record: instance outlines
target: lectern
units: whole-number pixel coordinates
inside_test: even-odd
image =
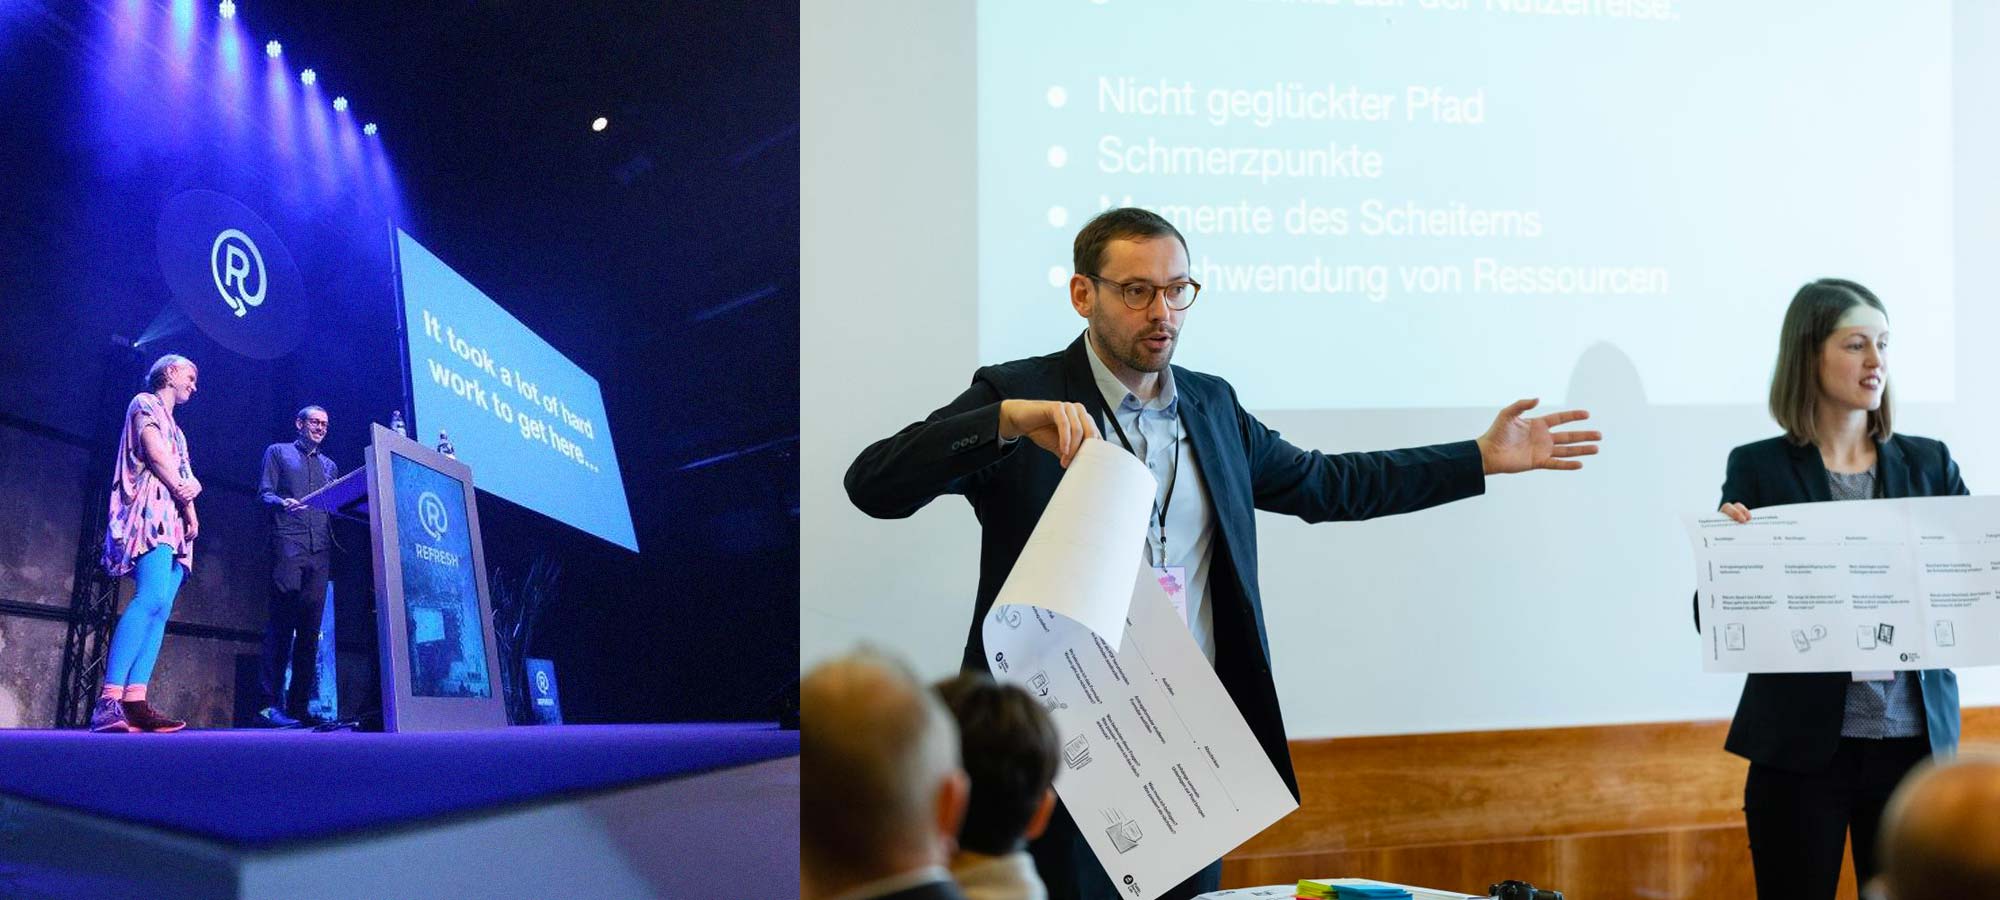
[[[384,731],[443,731],[498,727],[507,725],[471,468],[391,430],[374,424],[365,465],[301,500],[318,509],[367,521],[370,530],[379,644]]]

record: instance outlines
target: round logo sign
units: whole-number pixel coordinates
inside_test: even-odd
[[[302,275],[276,231],[250,208],[230,196],[211,190],[193,189],[168,199],[157,226],[157,258],[175,302],[206,335],[228,349],[254,359],[275,359],[294,351],[302,342],[308,323],[308,305]]]

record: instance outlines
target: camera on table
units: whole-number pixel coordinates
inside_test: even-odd
[[[1507,880],[1489,886],[1489,895],[1496,900],[1565,900],[1563,895],[1560,891],[1538,889],[1534,885],[1518,880]]]

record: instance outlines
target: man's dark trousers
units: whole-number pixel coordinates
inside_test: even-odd
[[[275,559],[268,621],[263,643],[261,681],[264,706],[290,710],[296,714],[305,713],[309,702],[317,693],[317,652],[331,562],[330,550],[310,552],[302,542],[281,536],[274,539],[273,554]],[[285,696],[285,674],[289,664],[292,670],[288,704],[280,699]]]

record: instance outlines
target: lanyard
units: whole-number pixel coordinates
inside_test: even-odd
[[[1174,418],[1174,430],[1170,450],[1170,468],[1164,500],[1156,499],[1153,507],[1159,536],[1156,547],[1158,566],[1164,567],[1167,562],[1166,548],[1167,544],[1166,521],[1177,478],[1180,432],[1179,419],[1177,413]],[[1117,408],[1107,408],[1107,416],[1125,448],[1137,458],[1139,454],[1124,432],[1116,414]]]

